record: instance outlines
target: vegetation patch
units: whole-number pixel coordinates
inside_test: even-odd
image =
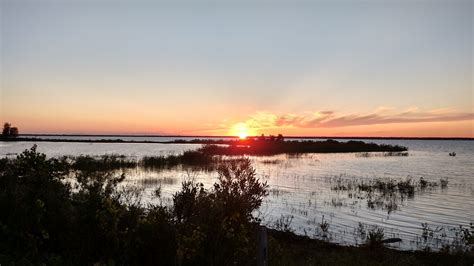
[[[333,140],[321,141],[306,141],[262,140],[248,139],[250,140],[230,141],[224,145],[205,145],[199,150],[206,154],[217,155],[255,155],[259,156],[283,154],[300,153],[337,153],[360,152],[402,152],[407,151],[407,148],[402,146],[370,143],[366,143],[362,141],[353,141],[341,142]]]
[[[152,205],[142,206],[136,198],[137,189],[121,189],[119,185],[126,177],[110,171],[77,171],[78,164],[71,163],[64,159],[47,158],[44,154],[38,153],[35,146],[13,159],[2,161],[3,166],[0,171],[0,264],[5,265],[15,264],[28,265],[52,264],[57,265],[153,265],[159,262],[165,265],[246,265],[255,263],[255,228],[259,221],[251,214],[259,208],[267,192],[267,184],[259,181],[249,160],[227,161],[219,165],[217,181],[211,189],[204,189],[202,184],[187,181],[182,184],[182,189],[173,195],[172,206]],[[103,170],[103,167],[91,167],[87,160],[87,168]],[[72,178],[74,182],[66,182]]]
[[[360,200],[365,200],[367,203],[367,207],[371,209],[381,209],[386,210],[389,214],[394,211],[398,210],[399,204],[403,203],[406,199],[414,198],[416,193],[421,193],[427,190],[433,189],[439,186],[446,188],[448,184],[447,179],[440,179],[440,182],[429,181],[421,177],[416,181],[410,177],[405,178],[407,179],[398,180],[387,178],[382,178],[364,179],[339,176],[328,179],[331,185],[331,190],[338,192],[345,192],[349,199]]]

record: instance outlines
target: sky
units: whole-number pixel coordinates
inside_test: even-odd
[[[94,134],[231,135],[281,134],[290,136],[474,137],[473,52],[474,3],[470,0],[376,0],[293,1],[251,0],[194,1],[68,0],[1,0],[0,38],[0,121],[10,122],[24,133]]]

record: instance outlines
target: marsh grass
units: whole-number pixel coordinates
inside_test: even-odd
[[[456,226],[438,225],[434,225],[426,222],[421,224],[421,232],[415,243],[419,249],[426,251],[431,251],[433,247],[439,247],[440,251],[454,253],[474,251],[474,238],[473,240],[474,229],[472,221],[468,227],[464,227],[463,225]]]
[[[82,171],[104,171],[120,169],[131,168],[137,168],[137,161],[132,159],[128,159],[125,155],[120,155],[110,154],[112,155],[92,156],[88,155],[72,156],[68,156],[62,157],[63,160],[69,162],[72,169]]]
[[[215,171],[221,165],[231,161],[242,161],[246,159],[242,156],[217,156],[209,154],[202,150],[190,151],[185,151],[181,154],[177,155],[172,154],[170,155],[146,156],[140,159],[129,158],[123,155],[110,154],[98,156],[83,155],[75,156],[64,156],[59,159],[64,163],[69,165],[70,169],[83,172],[104,172],[114,170],[120,170],[138,168],[142,168],[151,171],[157,171],[173,169],[180,167],[186,170],[209,171]],[[7,163],[12,158],[4,158],[0,160],[0,166]]]
[[[281,214],[280,218],[279,218],[274,222],[273,226],[276,230],[286,232],[293,232],[292,223],[294,216],[292,215],[285,215]]]
[[[268,164],[273,165],[280,164],[284,161],[280,159],[266,159],[259,161],[259,162],[263,164]]]
[[[443,189],[447,188],[448,184],[448,179],[445,179],[441,178],[440,181],[441,188]]]
[[[348,198],[353,199],[359,199],[366,200],[368,209],[383,209],[390,213],[399,209],[399,205],[408,199],[413,199],[417,193],[421,193],[439,187],[446,188],[448,183],[446,179],[440,179],[440,182],[429,181],[421,177],[416,181],[413,178],[409,177],[399,180],[387,178],[374,178],[370,179],[351,177],[345,177],[341,175],[341,176],[326,179],[330,184],[330,190],[338,192],[343,192],[347,194]],[[333,198],[333,206],[338,206],[341,204],[335,204]],[[340,200],[336,199],[336,203],[340,202]]]
[[[354,154],[356,155],[354,156],[363,158],[382,157],[405,157],[409,156],[409,153],[405,151],[391,151],[389,152],[360,152]]]
[[[366,245],[372,248],[377,248],[382,246],[385,234],[384,235],[384,230],[382,227],[374,226],[373,226],[367,231],[366,236]]]
[[[137,180],[137,182],[140,186],[145,187],[155,187],[163,185],[173,185],[177,183],[178,182],[177,178],[169,177],[160,178],[152,177],[147,177],[149,178],[145,178]]]
[[[274,187],[274,188],[269,189],[269,194],[270,194],[275,197],[277,197],[291,193],[288,191],[282,190],[278,188]]]
[[[282,154],[315,153],[337,153],[360,152],[393,152],[394,155],[397,152],[403,152],[407,151],[407,148],[402,146],[370,143],[366,143],[361,141],[353,141],[341,142],[333,140],[319,141],[278,141],[264,140],[246,139],[248,140],[234,141],[230,141],[224,145],[220,145],[206,144],[199,150],[205,154],[214,155],[247,155],[264,156]]]
[[[201,168],[203,170],[213,170],[218,162],[213,156],[203,153],[199,151],[186,151],[179,155],[157,156],[146,156],[141,159],[139,163],[140,166],[146,169],[153,169],[157,170],[162,169],[168,169],[176,167],[180,165],[183,166],[188,166]]]
[[[318,226],[317,231],[321,232],[320,233],[320,236],[324,238],[324,239],[328,239],[329,237],[329,231],[330,225],[328,221],[326,221],[324,215],[323,215],[320,223],[318,223]]]

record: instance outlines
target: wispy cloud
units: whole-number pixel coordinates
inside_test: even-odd
[[[249,117],[245,122],[249,128],[279,128],[283,127],[304,128],[331,128],[370,125],[382,124],[405,123],[443,122],[474,120],[474,113],[470,112],[459,112],[449,108],[426,111],[421,111],[417,108],[413,107],[403,111],[394,112],[393,108],[382,107],[370,113],[360,113],[344,114],[333,111],[327,110],[312,112],[307,112],[299,114],[289,113],[276,113],[261,111]]]

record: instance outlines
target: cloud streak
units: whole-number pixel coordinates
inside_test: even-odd
[[[287,113],[286,114],[266,112],[258,112],[245,121],[248,127],[257,128],[283,128],[287,127],[298,128],[332,128],[356,126],[379,125],[401,123],[417,123],[440,122],[448,122],[474,120],[474,113],[470,112],[460,112],[450,109],[442,109],[427,111],[420,111],[416,108],[411,108],[405,111],[396,113],[387,111],[389,109],[383,108],[370,113],[348,114],[338,114],[337,112],[325,110],[316,112],[307,112],[299,114]]]

